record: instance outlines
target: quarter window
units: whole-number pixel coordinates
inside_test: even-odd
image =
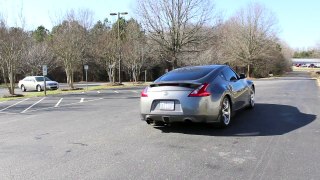
[[[238,75],[231,69],[229,67],[225,69],[224,68],[223,74],[225,77],[227,81],[231,81],[236,80],[238,79]]]

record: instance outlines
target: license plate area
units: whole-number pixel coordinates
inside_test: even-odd
[[[175,105],[174,101],[160,101],[160,110],[170,111],[174,111],[175,109]]]

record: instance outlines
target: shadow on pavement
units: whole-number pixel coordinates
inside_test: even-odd
[[[296,107],[286,105],[268,104],[256,104],[255,108],[251,110],[244,110],[237,112],[230,127],[223,129],[215,128],[211,126],[203,124],[184,124],[186,123],[173,124],[170,126],[156,126],[155,128],[160,130],[164,133],[179,133],[196,135],[219,136],[269,136],[280,135],[285,134],[305,126],[310,123],[316,119],[316,115],[308,114],[301,113]]]

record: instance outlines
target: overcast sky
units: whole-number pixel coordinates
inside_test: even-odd
[[[320,43],[320,0],[253,0],[215,0],[216,10],[222,11],[226,18],[230,16],[240,9],[252,2],[259,2],[264,5],[275,14],[278,19],[279,33],[279,37],[286,42],[293,48],[298,48],[303,49],[312,47]],[[51,30],[57,16],[58,15],[72,9],[76,10],[81,9],[91,9],[94,13],[95,21],[104,19],[107,17],[112,21],[114,21],[116,17],[108,16],[112,12],[124,11],[129,12],[128,18],[134,17],[134,8],[137,0],[0,0],[0,12],[7,21],[10,26],[20,26],[19,15],[21,11],[25,21],[25,29],[32,30],[41,25],[45,26],[47,29]]]

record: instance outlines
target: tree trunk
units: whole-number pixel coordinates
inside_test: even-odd
[[[178,62],[175,52],[172,58],[172,70],[173,70],[178,67],[178,63],[177,60]]]
[[[14,95],[15,86],[14,75],[13,71],[13,67],[10,67],[9,78],[10,83],[9,92],[11,95]]]
[[[73,83],[73,73],[71,69],[66,69],[67,82],[69,86],[69,88],[73,89],[74,88]]]
[[[250,75],[250,64],[248,64],[247,67],[247,76],[249,79]]]

